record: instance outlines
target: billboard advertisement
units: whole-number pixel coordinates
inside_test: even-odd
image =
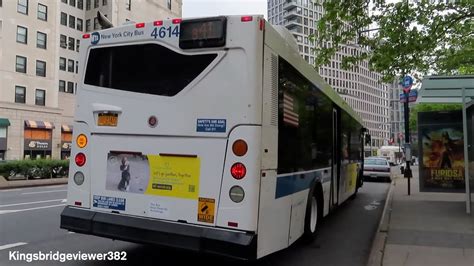
[[[418,112],[418,124],[420,159],[420,192],[465,192],[464,169],[464,148],[462,118],[462,112],[457,111],[423,112]]]

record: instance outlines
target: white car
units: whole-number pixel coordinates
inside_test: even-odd
[[[391,168],[390,164],[388,160],[382,157],[369,157],[364,160],[363,176],[366,178],[376,179],[380,178],[388,182],[391,182]]]

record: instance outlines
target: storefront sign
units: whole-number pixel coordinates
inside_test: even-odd
[[[26,150],[51,150],[52,142],[51,140],[39,140],[29,139],[25,139],[25,143],[24,148]]]
[[[61,150],[64,151],[70,151],[71,149],[71,144],[72,146],[71,142],[67,142],[63,141],[61,143]]]

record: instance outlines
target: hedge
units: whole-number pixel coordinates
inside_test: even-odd
[[[12,179],[16,176],[22,176],[28,179],[35,178],[46,178],[67,177],[68,173],[69,165],[69,160],[59,160],[41,159],[36,160],[20,160],[8,161],[0,164],[0,174],[9,179]]]

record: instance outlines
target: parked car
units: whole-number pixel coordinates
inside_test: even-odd
[[[381,179],[388,182],[391,182],[391,166],[388,160],[382,157],[369,157],[364,160],[364,165],[363,174],[364,178],[377,179]]]

